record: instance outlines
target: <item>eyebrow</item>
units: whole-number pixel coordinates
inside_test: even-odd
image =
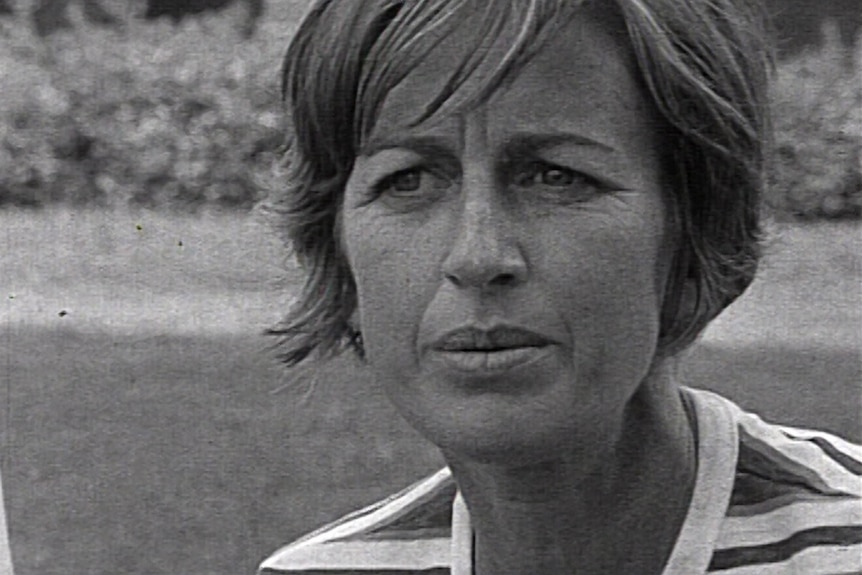
[[[555,147],[563,145],[572,145],[596,148],[603,152],[611,153],[617,151],[613,147],[582,135],[568,132],[553,132],[544,134],[522,133],[517,133],[510,138],[506,145],[508,151],[516,153],[526,153]]]
[[[405,149],[413,151],[420,155],[426,156],[437,157],[445,156],[454,158],[455,155],[448,145],[447,147],[441,138],[432,136],[413,136],[405,138],[381,139],[372,138],[360,149],[360,155],[369,157],[384,151],[392,149]]]
[[[524,155],[534,152],[563,145],[571,145],[591,147],[607,153],[616,152],[615,148],[582,135],[568,132],[554,132],[541,134],[525,133],[516,133],[506,141],[504,147],[508,155]],[[456,155],[449,146],[445,144],[443,139],[433,136],[412,136],[403,138],[370,139],[360,150],[360,155],[368,157],[390,149],[407,149],[415,152],[420,155],[434,157],[448,157],[456,159]]]

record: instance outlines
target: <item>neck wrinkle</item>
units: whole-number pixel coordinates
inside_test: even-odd
[[[696,441],[680,391],[663,368],[640,387],[619,419],[617,439],[607,439],[584,458],[572,459],[563,455],[557,460],[516,467],[467,461],[445,454],[470,513],[469,520],[475,534],[476,575],[518,575],[537,572],[586,573],[616,572],[623,565],[640,573],[659,572],[669,557],[688,510],[696,471]],[[646,563],[651,566],[649,572],[640,568]]]

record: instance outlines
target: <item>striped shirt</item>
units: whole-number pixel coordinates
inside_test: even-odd
[[[722,575],[862,575],[862,448],[826,433],[768,424],[714,393],[685,388],[697,421],[698,467],[691,505],[663,575],[717,574]],[[473,538],[469,514],[449,470],[445,469],[385,500],[347,516],[279,550],[261,565],[260,574],[353,575],[472,575]]]

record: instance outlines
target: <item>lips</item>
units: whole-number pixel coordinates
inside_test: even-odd
[[[555,341],[536,332],[519,327],[499,325],[491,328],[483,328],[475,326],[466,326],[449,331],[434,340],[429,349],[428,359],[434,363],[463,376],[482,379],[496,378],[523,368],[549,357],[554,353]]]
[[[448,332],[434,342],[432,347],[438,351],[455,352],[486,352],[502,351],[523,348],[543,347],[552,343],[549,339],[532,331],[516,327],[502,326],[486,329],[470,326]]]

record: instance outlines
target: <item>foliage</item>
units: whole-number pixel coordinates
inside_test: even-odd
[[[837,218],[862,216],[862,37],[857,41],[854,54],[847,54],[828,33],[827,40],[819,50],[808,52],[778,66],[772,92],[772,103],[775,128],[775,148],[774,167],[768,203],[777,211],[807,218],[816,217]]]
[[[176,26],[164,20],[149,24],[131,18],[120,30],[96,28],[80,19],[74,29],[62,31],[44,40],[37,39],[23,20],[0,20],[0,94],[0,203],[36,206],[58,202],[73,204],[131,204],[193,209],[203,205],[249,207],[260,197],[260,179],[269,174],[281,137],[277,79],[280,61],[299,2],[279,4],[287,15],[261,24],[254,40],[242,41],[235,22],[241,14],[224,13],[189,19]]]
[[[194,210],[202,206],[247,208],[263,197],[274,172],[282,136],[278,92],[278,70],[285,45],[305,4],[303,0],[270,2],[253,38],[243,41],[238,23],[246,17],[239,6],[225,12],[188,19],[176,26],[166,21],[151,23],[129,18],[120,30],[97,27],[78,14],[74,27],[42,40],[34,35],[23,16],[0,19],[0,195],[0,204],[40,206],[54,203],[130,205]],[[855,57],[845,57],[832,41],[817,50],[806,52],[778,65],[773,90],[776,154],[767,203],[779,213],[808,217],[861,217],[862,213],[862,42],[857,43]]]

